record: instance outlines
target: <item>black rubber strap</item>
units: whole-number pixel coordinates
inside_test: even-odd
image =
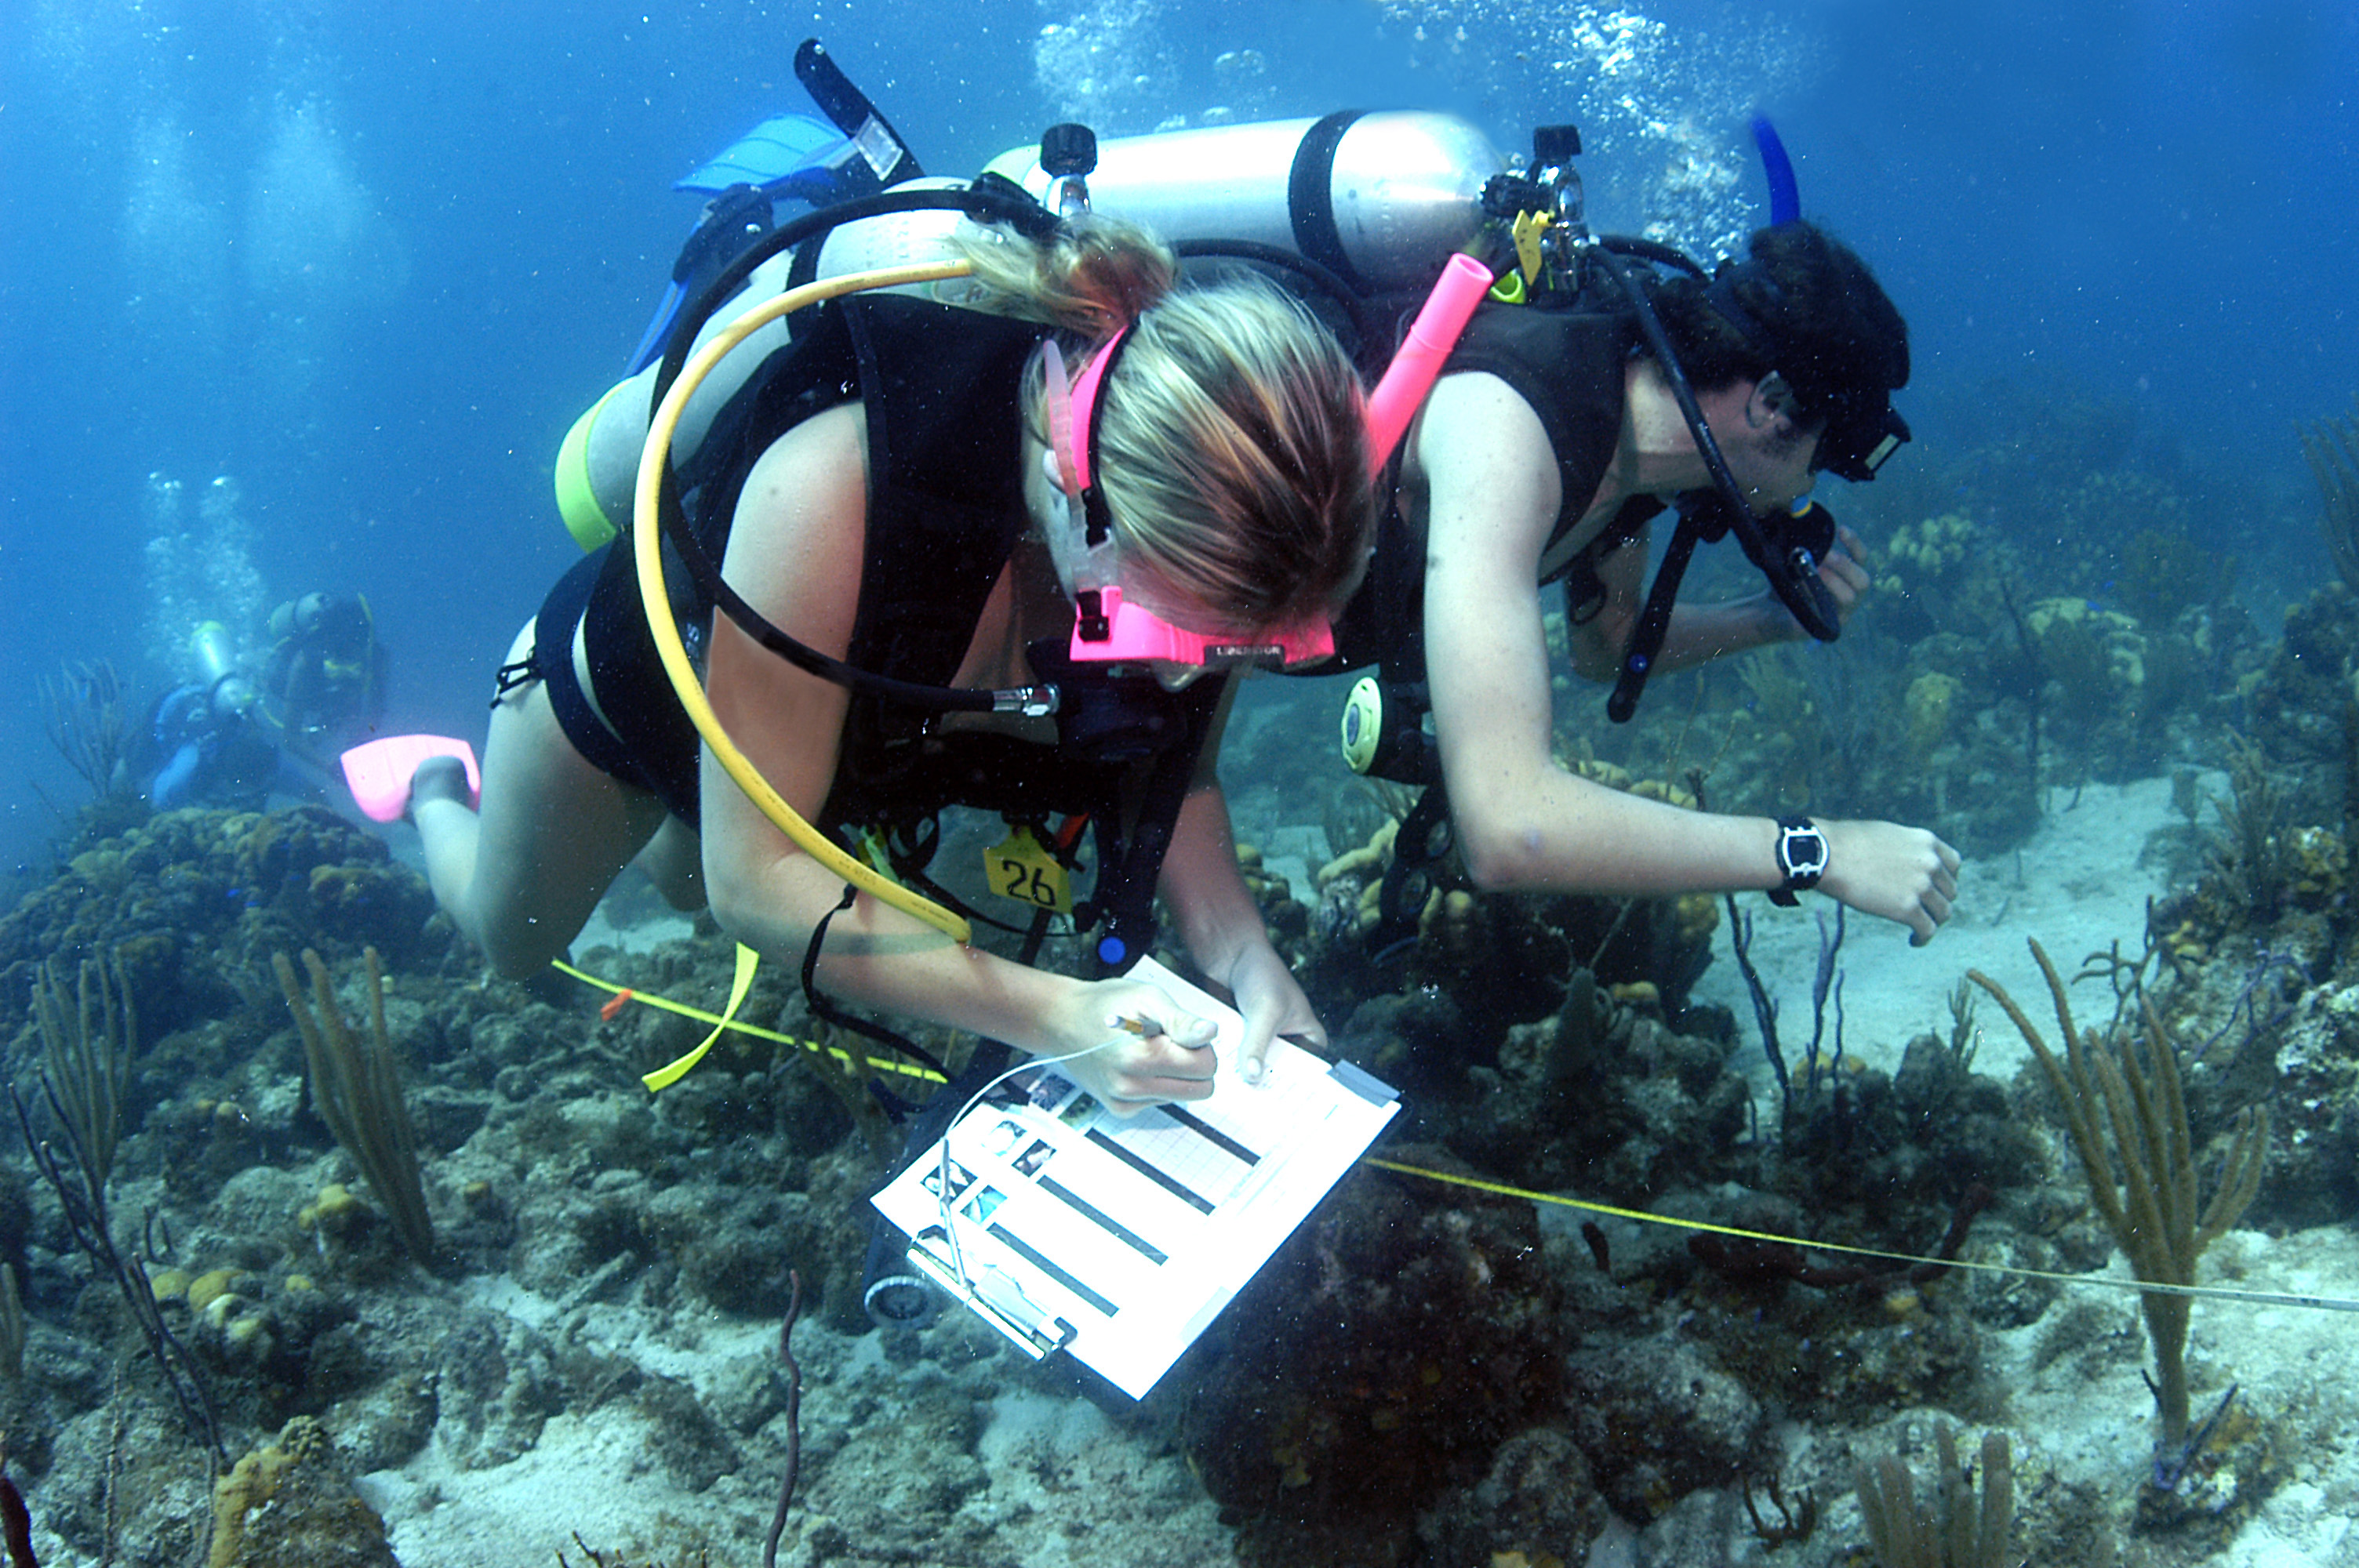
[[[1341,276],[1354,291],[1365,291],[1366,284],[1345,254],[1332,203],[1333,165],[1337,147],[1344,134],[1365,112],[1353,110],[1333,112],[1314,124],[1299,145],[1289,173],[1288,207],[1297,250],[1304,256]]]
[[[852,907],[860,890],[847,883],[842,899],[816,924],[810,937],[799,975],[808,1007],[815,1017],[845,1032],[869,1039],[936,1073],[947,1082],[951,1076],[948,1069],[934,1056],[906,1037],[887,1028],[849,1013],[834,1005],[816,985],[816,968],[826,933],[835,915]]]

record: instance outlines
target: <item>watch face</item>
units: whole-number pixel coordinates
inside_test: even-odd
[[[1827,862],[1827,847],[1823,835],[1813,826],[1788,826],[1781,832],[1778,851],[1781,869],[1795,881],[1814,880],[1824,871]]]

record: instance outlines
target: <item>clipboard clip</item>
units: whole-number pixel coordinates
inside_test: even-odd
[[[949,1238],[943,1227],[932,1226],[915,1236],[908,1254],[909,1261],[956,1299],[963,1303],[1037,1361],[1070,1345],[1079,1332],[1073,1325],[1031,1301],[1016,1280],[995,1265],[985,1263],[962,1276],[948,1256]]]

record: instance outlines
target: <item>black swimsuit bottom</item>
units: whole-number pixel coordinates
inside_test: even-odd
[[[700,739],[670,685],[647,628],[629,540],[612,541],[571,568],[546,595],[535,631],[534,672],[543,679],[555,717],[565,736],[584,759],[614,778],[656,795],[669,811],[693,828],[699,822]],[[573,654],[577,627],[586,653],[592,690],[583,689]]]

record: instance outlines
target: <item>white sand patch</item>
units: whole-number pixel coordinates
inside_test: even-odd
[[[2037,1021],[2049,1017],[2043,986],[2025,943],[2036,936],[2068,979],[2089,955],[2118,944],[2132,957],[2143,949],[2147,899],[2167,892],[2159,869],[2140,862],[2150,836],[2177,821],[2169,779],[2155,780],[2050,792],[2044,822],[2029,842],[2007,855],[1964,864],[1953,916],[1925,948],[1911,948],[1904,926],[1852,912],[1839,958],[1844,1050],[1877,1068],[1892,1071],[1915,1034],[1949,1033],[1949,993],[1970,968],[1980,968],[2015,994]],[[1754,920],[1751,958],[1779,1009],[1778,1034],[1789,1067],[1799,1062],[1810,1036],[1811,993],[1821,943],[1819,915],[1832,931],[1834,906],[1827,899],[1805,896],[1801,908],[1788,912],[1746,895],[1738,903]],[[1693,991],[1693,1000],[1724,1004],[1736,1013],[1745,1070],[1762,1076],[1756,1016],[1723,924],[1715,939],[1715,961]],[[2006,1080],[2028,1056],[2027,1049],[1995,1008],[1981,1009],[1976,1071]],[[2110,994],[2088,987],[2088,1016],[2100,1020],[2110,1008]],[[1835,1009],[1830,999],[1826,1040],[1832,1042]],[[2204,785],[2217,795],[2225,785],[2214,777]]]

